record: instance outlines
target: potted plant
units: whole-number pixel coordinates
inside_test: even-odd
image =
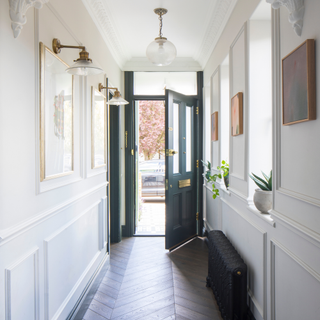
[[[255,189],[255,191],[253,199],[255,205],[257,209],[263,213],[268,213],[268,212],[272,207],[272,169],[269,176],[262,172],[264,179],[252,173],[252,175],[249,175],[251,179],[255,182],[259,189]]]
[[[222,165],[217,167],[218,170],[223,172],[224,184],[225,182],[226,189],[228,189],[229,185],[229,165],[226,161],[222,160]]]
[[[211,174],[211,164],[208,160],[206,164],[205,162],[201,160],[204,166],[208,169],[205,174],[205,178],[207,182],[212,183],[213,200],[214,199],[221,194],[219,194],[219,189],[216,188],[215,185],[217,178],[222,179],[223,176],[224,181],[225,183],[227,189],[229,185],[229,164],[227,164],[223,159],[222,164],[222,165],[217,167],[217,170],[219,170],[219,173],[212,175]]]

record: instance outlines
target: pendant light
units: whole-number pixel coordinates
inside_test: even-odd
[[[62,48],[82,49],[82,51],[78,53],[80,57],[76,60],[73,61],[75,62],[73,65],[66,69],[66,73],[67,72],[74,75],[88,76],[86,75],[96,75],[104,72],[103,71],[103,70],[97,66],[93,64],[91,59],[89,58],[89,54],[86,50],[84,46],[77,46],[63,45],[61,44],[59,39],[54,38],[52,42],[52,46],[53,50],[56,54],[60,53]]]
[[[164,37],[162,35],[162,16],[168,12],[168,10],[163,8],[157,8],[153,10],[159,17],[160,22],[159,29],[159,37],[155,38],[155,40],[148,45],[146,52],[147,58],[154,64],[158,66],[165,66],[170,64],[175,58],[177,54],[177,51],[173,43],[169,41]]]

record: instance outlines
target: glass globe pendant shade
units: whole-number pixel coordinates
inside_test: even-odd
[[[167,40],[166,38],[162,37],[158,37],[152,42],[151,42],[147,48],[146,53],[148,59],[154,64],[158,66],[166,66],[170,64],[175,58],[177,54],[177,52],[176,48],[173,43]]]
[[[96,75],[102,73],[103,71],[102,69],[96,66],[91,62],[90,61],[82,60],[78,59],[73,65],[66,69],[66,73],[67,72],[74,75],[79,75],[83,76],[92,75]]]

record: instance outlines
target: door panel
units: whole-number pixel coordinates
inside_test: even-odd
[[[195,137],[194,115],[197,104],[197,100],[192,97],[182,95],[170,90],[166,90],[166,187],[166,249],[171,249],[184,242],[196,235],[196,184]]]

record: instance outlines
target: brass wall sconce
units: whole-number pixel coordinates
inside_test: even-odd
[[[106,103],[106,104],[113,105],[124,105],[129,104],[129,102],[122,98],[120,93],[117,88],[111,87],[104,87],[102,83],[99,83],[99,87],[98,88],[101,93],[102,88],[103,89],[112,89],[116,90],[114,92],[113,98]]]
[[[66,69],[66,73],[67,72],[74,75],[80,75],[84,76],[89,75],[96,75],[104,72],[102,69],[94,65],[89,57],[89,53],[86,51],[85,46],[78,46],[62,45],[59,39],[55,38],[54,38],[52,42],[52,46],[53,52],[57,54],[60,53],[62,48],[82,49],[80,50],[82,50],[79,54],[80,57],[76,60],[73,61],[75,62],[73,65]]]

